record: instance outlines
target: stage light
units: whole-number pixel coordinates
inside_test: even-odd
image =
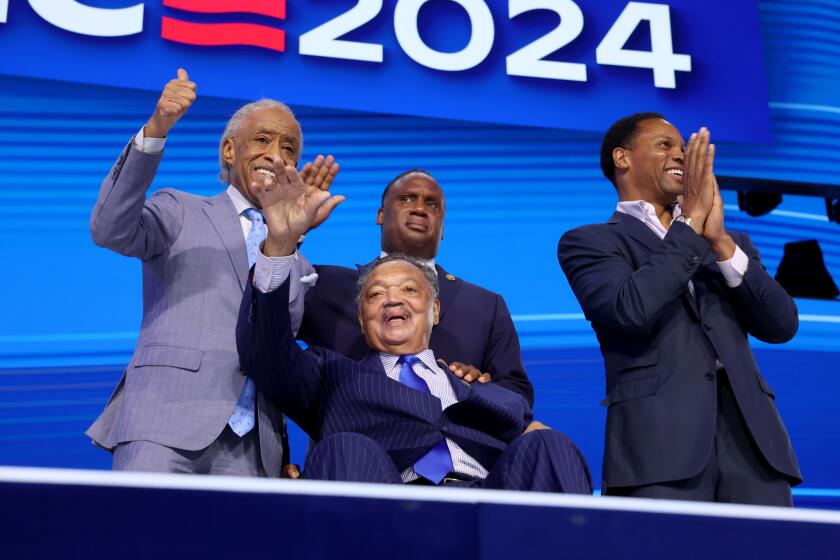
[[[821,248],[816,240],[807,240],[784,244],[784,253],[776,274],[775,278],[791,296],[818,299],[835,299],[840,292],[826,269]]]
[[[738,191],[738,192],[738,204],[739,210],[746,212],[750,216],[756,217],[764,215],[775,209],[782,201],[782,193],[758,192]]]

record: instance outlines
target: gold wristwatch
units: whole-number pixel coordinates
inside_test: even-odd
[[[681,214],[681,215],[677,217],[674,221],[681,222],[685,224],[691,228],[696,234],[701,235],[703,231],[697,225],[691,218]]]

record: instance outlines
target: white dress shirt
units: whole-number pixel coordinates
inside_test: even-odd
[[[148,154],[154,154],[162,152],[165,144],[166,138],[146,138],[144,134],[144,130],[142,127],[136,136],[135,134],[135,139],[134,143],[136,148],[142,152]]]

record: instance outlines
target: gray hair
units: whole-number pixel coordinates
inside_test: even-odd
[[[264,98],[241,106],[232,116],[228,122],[219,143],[219,172],[218,177],[221,182],[226,185],[231,183],[230,170],[230,166],[224,161],[223,154],[223,147],[225,142],[230,138],[235,135],[243,121],[251,114],[259,110],[266,109],[279,109],[285,111],[297,122],[297,119],[291,109],[284,103],[272,99]],[[302,152],[303,146],[302,128],[301,130],[301,141],[300,152]]]
[[[439,283],[437,274],[433,271],[420,260],[414,257],[400,253],[392,253],[383,257],[377,258],[365,267],[356,284],[356,302],[357,308],[360,308],[362,297],[362,293],[367,283],[370,274],[378,267],[389,262],[400,261],[409,263],[417,267],[423,274],[433,292],[435,298],[439,297]]]

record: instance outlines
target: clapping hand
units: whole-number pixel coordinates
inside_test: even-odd
[[[715,149],[715,145],[709,143],[710,138],[709,131],[704,127],[690,137],[685,153],[685,170],[683,186],[683,194],[680,201],[681,213],[692,219],[696,232],[702,234],[707,219],[713,206],[715,181],[713,168]]]
[[[293,166],[287,165],[279,158],[273,162],[276,179],[265,175],[261,180],[251,183],[251,191],[262,209],[268,230],[263,252],[266,256],[287,256],[293,254],[297,246],[298,238],[310,228],[317,218],[322,205],[329,205],[333,209],[340,201],[335,201],[336,197],[331,197],[328,190],[323,190],[314,184],[307,184]]]
[[[724,224],[724,206],[716,179],[714,182],[714,195],[712,208],[706,220],[703,236],[709,243],[716,254],[719,261],[724,261],[730,259],[734,255],[736,245],[725,229]]]
[[[307,163],[302,169],[300,174],[303,181],[308,187],[328,191],[339,171],[340,167],[332,155],[324,156],[319,154],[313,162]],[[315,228],[322,224],[330,215],[337,205],[344,201],[345,197],[341,195],[336,195],[331,197],[323,204],[318,208],[318,212],[313,222],[310,226],[310,230]]]
[[[731,258],[735,251],[735,244],[724,228],[724,211],[723,202],[714,172],[715,145],[709,143],[709,130],[703,128],[691,136],[685,154],[685,174],[683,195],[680,200],[681,212],[692,219],[698,232],[707,240],[721,261]]]

